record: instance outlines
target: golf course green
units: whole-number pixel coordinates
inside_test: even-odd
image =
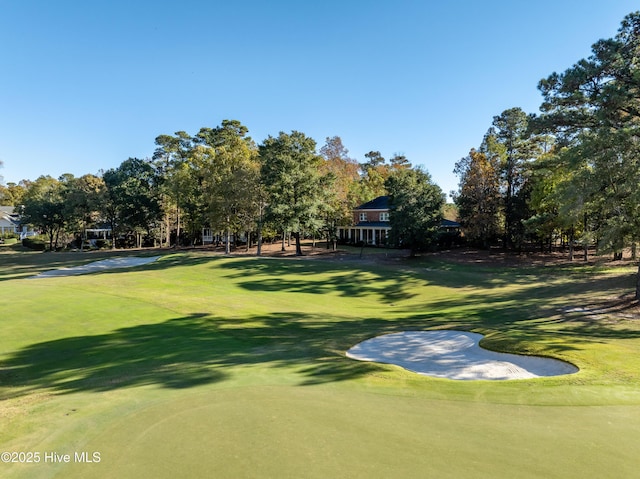
[[[622,297],[634,290],[636,265],[611,263],[493,264],[447,260],[446,255],[427,255],[418,259],[392,258],[371,250],[302,257],[225,256],[207,250],[73,253],[36,253],[14,245],[0,247],[0,474],[2,478],[392,478],[535,478],[636,477],[640,468],[640,318]],[[396,366],[352,360],[344,352],[365,339],[398,331],[465,330],[485,335],[481,346],[495,351],[544,356],[567,361],[580,369],[576,374],[510,381],[458,381],[415,374]],[[76,275],[32,278],[43,271],[77,266],[121,256],[161,256],[148,264]]]

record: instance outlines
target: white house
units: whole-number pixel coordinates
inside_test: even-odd
[[[37,233],[31,229],[28,225],[20,225],[20,216],[15,210],[15,206],[0,206],[0,237],[10,233],[19,235],[21,239],[30,236],[35,236]]]
[[[19,226],[19,221],[17,217],[14,213],[14,206],[0,206],[0,236],[3,236],[8,233],[17,233]]]

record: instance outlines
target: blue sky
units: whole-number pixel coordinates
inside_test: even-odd
[[[535,1],[481,0],[415,1],[409,0],[235,1],[37,0],[0,0],[0,158],[4,183],[71,173],[77,176],[115,167],[129,157],[150,158],[156,136],[182,130],[194,134],[202,127],[216,127],[224,118],[241,120],[257,143],[281,131],[300,130],[323,146],[326,137],[340,135],[351,156],[362,163],[365,153],[378,149],[386,159],[402,153],[414,164],[424,166],[445,193],[457,188],[457,179],[452,172],[455,162],[479,145],[494,116],[513,106],[534,114],[542,101],[536,83],[555,71],[561,72],[590,54],[590,47],[597,39],[614,37],[624,16],[640,7],[630,0],[539,0]]]

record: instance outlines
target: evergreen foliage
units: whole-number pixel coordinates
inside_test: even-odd
[[[440,188],[432,182],[430,175],[421,169],[400,169],[389,176],[385,184],[389,194],[391,237],[394,244],[410,249],[412,257],[418,252],[428,250],[435,241],[442,218],[442,209],[444,202],[444,196]]]

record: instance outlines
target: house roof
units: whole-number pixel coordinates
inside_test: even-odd
[[[18,216],[14,212],[14,206],[0,206],[0,220],[3,220],[7,224],[17,225],[19,223]]]
[[[441,223],[441,227],[448,228],[460,228],[461,226],[461,224],[457,222],[450,220],[446,219],[442,219]]]
[[[0,204],[0,215],[1,213],[10,214],[8,215],[14,214],[15,207],[13,206],[1,206]]]
[[[388,200],[388,196],[380,196],[372,200],[363,204],[356,208],[358,210],[384,210],[389,209]]]

